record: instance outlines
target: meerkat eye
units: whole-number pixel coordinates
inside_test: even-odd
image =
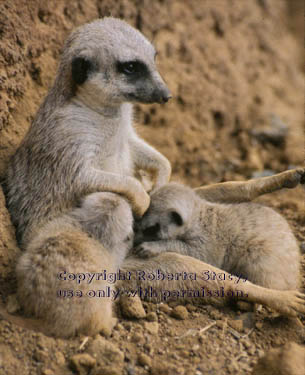
[[[178,212],[174,211],[173,211],[170,213],[171,219],[177,226],[182,226],[183,224],[183,220],[181,216]]]
[[[161,224],[157,223],[155,225],[148,227],[143,230],[143,234],[145,237],[148,236],[153,236],[157,234],[160,230],[160,225]]]
[[[117,65],[117,69],[119,73],[122,73],[128,76],[143,75],[147,74],[148,72],[148,70],[146,66],[143,62],[134,60],[136,61],[120,62],[118,62]]]

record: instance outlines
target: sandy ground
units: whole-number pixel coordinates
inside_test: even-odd
[[[303,50],[304,26],[303,22],[304,4],[302,0],[190,0],[186,2],[178,0],[118,0],[86,0],[41,2],[37,0],[0,0],[0,182],[4,177],[8,161],[25,134],[37,109],[53,80],[62,44],[69,31],[78,25],[102,16],[111,15],[123,18],[138,28],[155,44],[158,51],[158,67],[175,97],[166,105],[135,106],[135,118],[141,135],[170,159],[173,166],[173,178],[193,186],[231,180],[241,180],[301,165],[304,161],[304,87]],[[36,330],[30,330],[6,320],[5,314],[0,313],[0,374],[48,375],[75,374],[105,375],[120,374],[136,375],[145,374],[250,374],[258,360],[272,348],[277,349],[271,356],[271,362],[280,363],[286,374],[302,374],[301,348],[283,344],[291,342],[304,345],[304,322],[287,319],[265,309],[255,313],[231,306],[222,309],[210,306],[198,307],[188,304],[177,314],[174,306],[144,303],[146,318],[132,320],[121,317],[111,337],[107,339],[97,336],[86,341],[81,337],[69,340],[53,339]],[[16,289],[14,266],[20,252],[5,204],[5,199],[0,187],[0,300],[10,311],[14,311],[13,295]],[[287,218],[304,252],[305,242],[305,219],[304,190],[298,188],[293,191],[283,191],[261,199],[263,203],[273,207]],[[303,254],[303,276],[302,285],[304,289],[305,258]]]

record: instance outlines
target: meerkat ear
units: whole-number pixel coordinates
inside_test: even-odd
[[[89,59],[85,57],[74,57],[72,61],[72,78],[76,84],[80,85],[84,83],[87,79],[90,72],[93,68],[93,62]]]
[[[171,221],[175,223],[178,226],[182,226],[184,223],[182,216],[176,211],[171,211],[170,213]]]

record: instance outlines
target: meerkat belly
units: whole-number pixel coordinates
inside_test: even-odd
[[[118,117],[114,117],[111,121],[108,118],[108,129],[105,133],[105,129],[97,136],[100,137],[101,152],[99,156],[101,168],[106,171],[109,172],[127,176],[133,176],[133,164],[129,141],[130,135],[132,128],[131,108],[129,104],[124,104],[120,109],[120,114]],[[102,129],[104,120],[100,121],[101,127]]]
[[[122,175],[131,176],[133,175],[133,165],[131,157],[130,150],[128,144],[121,144],[113,150],[109,156],[102,162],[102,169],[108,172],[114,173]]]

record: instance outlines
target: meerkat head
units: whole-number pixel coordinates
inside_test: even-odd
[[[71,89],[78,100],[91,107],[117,105],[124,102],[159,103],[167,102],[171,96],[170,92],[160,75],[155,64],[156,51],[153,46],[140,32],[121,20],[109,17],[86,24],[78,28],[68,37],[63,50],[63,54],[59,71],[65,71],[66,79],[71,80]]]
[[[177,183],[168,183],[152,193],[150,207],[140,221],[135,224],[135,245],[145,241],[150,241],[166,239],[175,239],[185,234],[186,232],[192,224],[192,220],[193,214],[196,209],[198,200],[192,189]]]

